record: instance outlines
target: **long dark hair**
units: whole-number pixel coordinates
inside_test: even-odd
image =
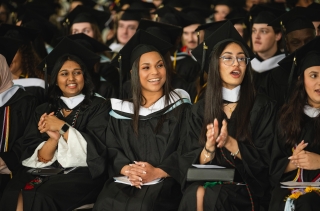
[[[226,47],[228,45],[231,43],[235,43],[239,45],[243,50],[246,56],[249,57],[249,53],[242,44],[236,41],[225,41],[217,46],[211,53],[211,58],[209,66],[209,71],[205,96],[204,120],[200,137],[200,142],[203,146],[206,142],[207,125],[213,122],[215,117],[218,120],[220,129],[221,129],[222,120],[224,119],[223,103],[222,92],[222,82],[220,74],[219,58]],[[254,90],[252,80],[252,75],[251,64],[249,63],[246,68],[245,74],[241,85],[237,107],[234,112],[236,116],[236,135],[235,139],[239,141],[247,141],[252,142],[251,137],[251,133],[249,125],[250,117],[250,113],[254,100]]]
[[[23,45],[19,48],[19,52],[21,55],[21,65],[23,69],[21,74],[25,76],[27,76],[31,78],[38,78],[42,79],[45,77],[44,76],[41,70],[37,69],[37,66],[41,61],[40,57],[39,57],[31,43],[28,43]]]
[[[141,56],[134,61],[132,68],[131,79],[132,96],[133,94],[132,100],[134,108],[133,121],[133,126],[134,132],[138,137],[138,132],[139,114],[140,106],[145,104],[146,103],[146,99],[142,94],[141,89],[141,85],[139,75],[139,64]],[[172,89],[170,85],[171,78],[171,74],[166,61],[162,54],[158,52],[162,59],[164,66],[166,70],[166,81],[163,86],[163,91],[165,98],[165,105],[169,105],[170,96],[170,92],[172,92]]]
[[[300,76],[295,85],[294,89],[288,102],[282,106],[279,119],[280,135],[281,137],[286,139],[286,146],[293,147],[300,142],[301,129],[304,124],[304,107],[308,99],[308,96],[304,84],[304,71]],[[315,138],[313,144],[319,146],[320,144],[320,115],[315,118],[315,122],[314,126],[315,130]]]
[[[92,82],[91,77],[85,64],[77,56],[69,54],[65,54],[58,59],[55,64],[52,71],[51,78],[49,85],[48,93],[49,95],[49,103],[53,105],[54,109],[55,109],[60,106],[58,105],[59,99],[63,94],[61,90],[57,84],[57,79],[59,71],[63,65],[66,61],[73,61],[79,64],[83,73],[84,81],[84,86],[81,92],[81,93],[85,95],[85,98],[81,105],[83,107],[84,107],[88,106],[91,102],[91,98],[93,94],[93,87],[94,87]]]

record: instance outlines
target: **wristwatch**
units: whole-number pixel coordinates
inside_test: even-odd
[[[59,131],[60,135],[61,135],[65,134],[68,130],[70,126],[69,124],[65,123]]]

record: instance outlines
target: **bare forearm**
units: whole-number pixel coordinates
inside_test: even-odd
[[[199,162],[200,164],[204,164],[212,160],[213,158],[214,160],[215,154],[215,146],[211,146],[210,148],[206,147],[208,151],[207,152],[205,148],[204,147],[200,155]]]
[[[240,159],[242,159],[240,151],[238,151],[239,149],[238,143],[235,139],[230,136],[228,136],[229,141],[228,139],[226,146],[225,144],[225,148],[231,153],[236,154],[236,157]]]
[[[58,140],[55,140],[51,138],[49,138],[45,144],[43,146],[38,152],[38,159],[42,162],[47,162],[51,160],[52,160],[53,157],[56,150],[58,144]]]
[[[296,167],[293,163],[289,162],[284,172],[285,173],[292,171],[297,169],[297,165]]]

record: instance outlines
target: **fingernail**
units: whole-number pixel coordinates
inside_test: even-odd
[[[140,183],[140,186],[144,185],[142,184],[144,183]]]
[[[305,143],[305,145],[308,145],[308,143]]]
[[[146,171],[143,171],[143,174],[146,174]]]
[[[139,181],[142,181],[142,178],[139,178]]]
[[[128,173],[130,171],[126,170],[125,173]]]
[[[132,164],[129,164],[129,166],[132,166]]]
[[[141,189],[141,186],[138,186],[139,189]]]
[[[292,159],[292,156],[291,156],[287,158],[290,159],[288,160]]]
[[[137,163],[137,161],[132,161],[135,163]]]
[[[145,164],[143,164],[142,167],[145,167]]]

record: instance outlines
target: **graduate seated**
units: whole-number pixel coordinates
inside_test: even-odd
[[[192,164],[216,165],[236,170],[233,182],[223,182],[219,181],[209,182],[196,182],[188,186],[184,193],[179,209],[180,211],[193,210],[258,210],[262,205],[261,200],[268,188],[268,171],[269,149],[272,145],[274,122],[274,103],[264,96],[254,94],[250,61],[255,56],[243,39],[236,30],[231,22],[229,20],[204,41],[208,49],[203,53],[203,43],[191,52],[198,62],[204,61],[208,72],[207,88],[204,97],[192,106],[192,111],[188,117],[189,122],[187,126],[189,145],[184,146],[183,156],[181,156],[180,168],[187,163]]]
[[[99,60],[98,56],[70,39],[64,38],[39,66],[43,67],[47,64],[47,70],[51,77],[47,102],[37,107],[32,117],[24,135],[23,152],[21,160],[23,166],[7,186],[4,196],[0,202],[0,210],[72,210],[84,204],[94,203],[106,178],[106,159],[105,132],[107,127],[110,107],[103,98],[95,96],[92,91],[93,87],[89,72]],[[61,174],[53,173],[61,171]]]
[[[319,210],[320,204],[320,190],[319,186],[313,187],[309,184],[304,184],[304,182],[319,182],[320,180],[320,119],[320,37],[316,37],[315,39],[302,47],[279,63],[280,67],[289,68],[294,64],[295,75],[299,76],[295,81],[291,95],[280,111],[279,121],[277,127],[277,131],[272,152],[272,158],[270,166],[270,172],[274,187],[270,204],[270,211],[284,210],[287,211],[314,211]],[[286,185],[280,183],[291,181],[292,184]]]
[[[0,149],[0,199],[7,184],[21,166],[20,157],[21,159],[23,136],[27,125],[35,108],[36,101],[35,97],[25,92],[22,87],[13,84],[13,78],[8,65],[10,64],[14,56],[20,45],[16,39],[16,45],[12,45],[10,51],[3,52],[3,44],[8,42],[9,38],[5,38],[1,37],[0,40],[0,132],[1,136]]]
[[[142,30],[138,30],[136,33],[122,49],[119,53],[121,57],[120,64],[122,72],[131,73],[133,96],[130,100],[111,99],[112,108],[106,139],[108,149],[109,173],[110,178],[105,184],[92,210],[101,211],[124,211],[128,210],[143,211],[160,210],[158,211],[177,210],[181,199],[180,173],[178,168],[178,157],[185,138],[181,138],[184,130],[186,113],[190,105],[190,98],[186,91],[179,89],[171,90],[170,85],[170,74],[164,56],[173,45]]]
[[[16,53],[12,61],[9,66],[14,80],[14,84],[23,86],[22,87],[29,93],[33,94],[38,99],[37,105],[42,104],[45,100],[45,87],[44,74],[37,66],[41,61],[40,57],[36,52],[33,46],[32,41],[38,36],[38,32],[34,29],[28,28],[26,27],[4,24],[0,26],[0,36],[2,36],[15,39],[16,40],[11,40],[6,43],[5,49],[10,51],[10,47],[16,43],[18,39],[22,43],[19,49]]]

